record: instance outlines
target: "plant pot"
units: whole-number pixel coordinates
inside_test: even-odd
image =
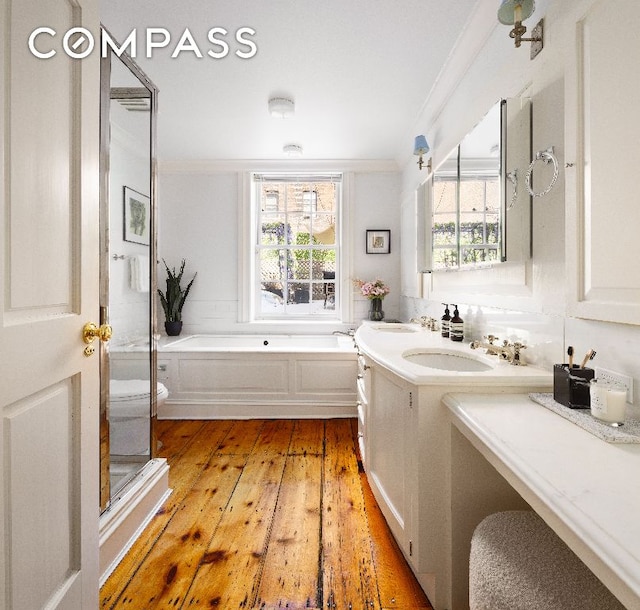
[[[165,331],[168,336],[177,336],[181,334],[182,328],[182,321],[165,321]]]
[[[384,312],[382,309],[382,299],[378,298],[370,299],[369,320],[376,321],[382,321],[384,318]]]

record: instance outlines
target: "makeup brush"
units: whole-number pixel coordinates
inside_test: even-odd
[[[585,356],[581,364],[580,368],[585,368],[586,365],[588,361],[592,360],[595,356],[597,351],[593,350],[589,350]]]
[[[568,363],[569,369],[573,368],[573,360],[574,350],[573,346],[569,346],[567,350],[568,358]]]

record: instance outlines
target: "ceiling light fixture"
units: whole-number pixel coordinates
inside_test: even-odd
[[[302,157],[303,151],[302,146],[295,144],[289,144],[284,146],[283,147],[283,152],[290,158],[298,158]]]
[[[425,164],[423,160],[423,155],[425,155],[429,152],[430,148],[424,135],[419,135],[415,137],[414,150],[414,155],[419,157],[417,164],[420,170],[422,169]],[[428,171],[431,171],[431,157],[426,163]]]
[[[283,119],[290,118],[295,114],[295,106],[294,101],[288,98],[280,97],[275,97],[268,100],[268,107],[270,115],[275,118],[279,118]]]
[[[521,22],[530,17],[533,13],[535,9],[535,5],[534,0],[503,0],[498,11],[498,21],[504,25],[512,25],[514,26],[510,32],[510,37],[514,39],[515,47],[518,49],[523,41],[531,42],[530,59],[534,59],[543,47],[543,19],[533,28],[531,37],[527,38],[523,37],[528,29]]]

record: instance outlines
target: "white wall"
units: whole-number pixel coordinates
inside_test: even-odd
[[[534,199],[533,228],[533,259],[512,273],[523,279],[508,290],[487,287],[501,283],[509,266],[498,265],[489,271],[454,273],[438,278],[426,277],[425,286],[443,285],[433,299],[403,298],[402,317],[427,314],[440,317],[442,313],[441,301],[459,299],[461,312],[467,323],[467,338],[474,339],[488,332],[494,332],[504,338],[524,338],[531,346],[524,355],[545,366],[564,360],[567,345],[573,345],[579,355],[593,347],[599,353],[593,363],[631,375],[636,379],[636,404],[639,396],[640,364],[636,346],[640,341],[640,327],[572,319],[567,316],[567,271],[565,267],[565,163],[573,160],[565,158],[565,67],[574,35],[575,24],[568,16],[590,0],[550,0],[537,2],[536,14],[525,23],[530,29],[543,16],[545,20],[544,49],[536,59],[529,60],[529,43],[516,50],[508,34],[509,28],[499,25],[487,31],[487,36],[469,66],[458,67],[461,77],[453,84],[445,82],[433,92],[415,132],[426,133],[432,144],[435,167],[499,97],[515,96],[524,90],[531,96],[533,107],[533,152],[553,146],[561,168],[558,180],[550,195]],[[423,178],[410,160],[404,167],[402,181],[403,201],[409,201]],[[636,171],[624,165],[624,159],[620,159],[620,171]],[[487,9],[495,14],[496,5]],[[477,16],[478,23],[483,24],[482,16]]]
[[[241,317],[239,265],[240,221],[239,212],[243,204],[242,189],[243,170],[261,169],[248,163],[241,169],[231,171],[212,164],[159,167],[159,254],[171,267],[179,265],[182,258],[187,260],[185,275],[188,279],[197,271],[198,275],[183,311],[184,333],[257,332],[264,327],[277,332],[313,332],[313,327],[290,324],[244,324],[238,321]],[[390,284],[392,292],[385,301],[385,310],[388,317],[398,317],[400,308],[399,195],[399,173],[384,167],[380,172],[366,169],[354,171],[349,182],[349,193],[344,202],[348,233],[345,240],[345,250],[350,256],[350,276],[365,279],[381,278]],[[324,332],[352,325],[366,316],[368,302],[353,291],[349,282],[345,288],[351,292],[347,299],[344,322],[321,326]],[[365,255],[365,229],[391,229],[391,253],[387,255]],[[161,264],[158,268],[158,281],[161,288],[164,284],[164,268]]]

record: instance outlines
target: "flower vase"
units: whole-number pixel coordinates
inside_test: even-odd
[[[382,299],[378,298],[370,299],[369,320],[376,321],[382,321],[384,318],[384,312],[382,309]]]

